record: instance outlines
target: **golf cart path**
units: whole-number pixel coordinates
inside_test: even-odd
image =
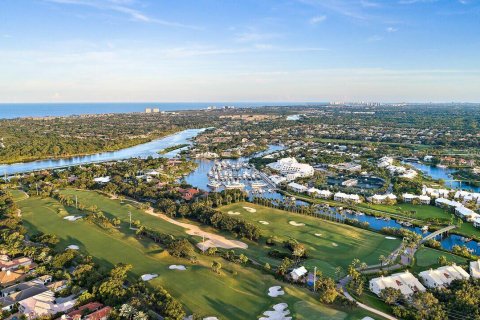
[[[144,211],[151,215],[162,219],[172,224],[177,225],[186,229],[186,233],[193,236],[205,237],[206,241],[199,243],[200,247],[205,249],[209,247],[218,247],[226,249],[234,249],[236,248],[245,249],[249,248],[247,244],[241,241],[228,239],[221,235],[215,234],[201,230],[198,226],[187,223],[180,222],[165,215],[160,213],[155,213],[151,208]]]

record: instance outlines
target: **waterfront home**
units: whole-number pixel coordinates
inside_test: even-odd
[[[412,200],[418,199],[419,203],[422,204],[426,205],[430,204],[431,200],[430,196],[422,195],[419,196],[407,193],[404,193],[402,196],[403,201],[406,203],[411,203],[414,201]]]
[[[273,163],[268,164],[267,166],[272,169],[279,172],[284,175],[291,174],[296,174],[300,177],[311,177],[314,173],[314,169],[311,165],[303,163],[299,163],[295,158],[283,158]]]
[[[386,277],[382,276],[377,278],[371,279],[369,283],[369,289],[378,296],[380,296],[381,291],[386,288],[391,288],[400,290],[403,295],[407,297],[411,295],[416,292],[425,292],[426,288],[421,284],[419,280],[410,273],[411,272],[405,271],[407,272],[397,273]]]
[[[307,192],[310,196],[314,197],[318,197],[321,191],[321,190],[318,189],[314,187],[312,187],[308,189]]]
[[[438,198],[436,199],[435,200],[435,204],[436,206],[448,209],[454,209],[454,208],[463,206],[462,203],[455,201],[443,198]]]
[[[480,204],[480,193],[474,193],[466,191],[460,190],[455,193],[454,197],[456,200],[460,200],[465,203],[466,202],[472,201],[478,203],[476,204]]]
[[[444,288],[448,286],[452,281],[456,280],[469,279],[470,275],[462,268],[454,264],[453,265],[445,266],[420,272],[419,275],[420,278],[426,287],[433,288]]]
[[[335,201],[344,202],[349,202],[360,203],[361,201],[359,195],[355,194],[347,194],[340,192],[338,192],[334,194],[334,199]]]
[[[378,160],[377,165],[379,168],[383,168],[393,164],[394,159],[390,157],[386,156],[384,156]]]
[[[425,195],[435,198],[449,198],[451,190],[445,189],[438,189],[432,188],[425,186],[423,186],[422,190],[422,194]]]
[[[293,182],[292,182],[288,184],[288,187],[294,191],[300,193],[307,192],[308,188],[306,186]]]
[[[479,260],[473,261],[470,262],[470,274],[472,278],[476,279],[480,279],[480,258]]]
[[[402,196],[403,202],[407,203],[411,203],[413,200],[417,198],[417,196],[412,194],[406,193],[405,192]]]
[[[389,202],[396,202],[397,198],[394,194],[386,194],[382,195],[376,194],[373,196],[368,198],[367,200],[375,204],[381,204]]]
[[[462,205],[455,208],[455,214],[463,219],[467,221],[474,221],[475,219],[480,217],[480,215],[475,212],[472,210],[467,208]]]
[[[301,266],[301,267],[294,269],[290,272],[290,275],[293,281],[298,281],[304,276],[308,273],[308,272],[304,266]]]
[[[480,228],[480,216],[477,217],[476,216],[473,220],[473,223],[474,227],[479,228]]]
[[[201,192],[197,189],[193,188],[184,189],[182,188],[178,188],[177,190],[181,195],[181,196],[184,200],[189,201]]]

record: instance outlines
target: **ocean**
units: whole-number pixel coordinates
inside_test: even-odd
[[[310,103],[262,102],[200,102],[196,103],[192,102],[186,102],[158,103],[153,102],[149,103],[0,103],[0,119],[8,119],[24,117],[68,116],[71,115],[94,114],[119,113],[144,112],[146,108],[158,108],[162,111],[197,110],[206,108],[210,106],[215,106],[220,107],[224,106],[247,107],[254,107],[280,105],[310,105]]]

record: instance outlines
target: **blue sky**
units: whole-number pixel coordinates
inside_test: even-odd
[[[480,0],[163,0],[2,0],[0,4],[0,102],[166,101],[480,101]]]

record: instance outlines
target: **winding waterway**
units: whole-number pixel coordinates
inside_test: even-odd
[[[0,174],[14,175],[16,174],[47,169],[53,169],[85,164],[121,160],[137,157],[143,158],[150,157],[173,157],[179,153],[180,149],[175,150],[166,154],[158,154],[159,151],[169,147],[181,144],[192,144],[191,139],[206,129],[188,129],[147,143],[113,152],[106,152],[90,155],[74,157],[63,159],[53,159],[11,164],[9,165],[0,165]],[[208,172],[215,162],[211,160],[196,160],[198,164],[198,168],[185,178],[186,182],[201,189],[208,190]],[[346,217],[364,222],[368,222],[371,228],[378,231],[384,227],[402,228],[406,228],[393,219],[388,221],[383,220],[367,215],[359,216],[351,214],[346,214]],[[442,239],[438,239],[444,249],[451,250],[454,245],[462,245],[467,246],[475,255],[480,255],[480,244],[474,241],[464,242],[462,237],[452,234]],[[282,146],[270,145],[268,149],[255,155],[257,157],[283,149]],[[284,196],[277,192],[264,192],[262,196],[271,199],[282,200]],[[422,231],[417,227],[410,227],[409,229],[422,235]],[[330,208],[339,219],[343,217],[336,212],[334,208]],[[305,202],[296,200],[298,205],[309,205]],[[231,161],[249,161],[249,157]],[[444,179],[441,175],[436,177]]]
[[[206,129],[188,129],[153,141],[112,152],[105,152],[89,155],[72,157],[63,159],[52,159],[4,165],[0,165],[0,174],[12,175],[22,173],[47,169],[61,168],[66,167],[85,164],[121,160],[137,157],[143,158],[150,157],[172,157],[178,153],[180,149],[161,155],[157,152],[169,147],[182,144],[191,144],[190,140]]]

